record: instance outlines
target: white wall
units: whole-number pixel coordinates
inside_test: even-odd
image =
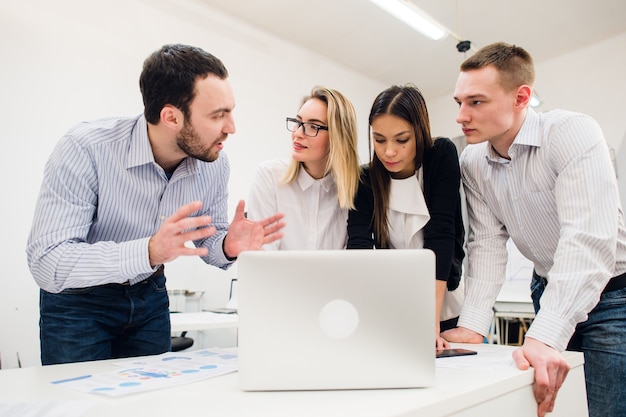
[[[0,0],[0,34],[2,55],[0,69],[2,137],[0,141],[0,162],[4,176],[0,189],[4,202],[0,208],[4,234],[1,242],[0,262],[3,268],[0,280],[0,352],[3,368],[17,366],[17,351],[23,366],[39,365],[38,312],[38,290],[26,266],[25,247],[45,161],[61,135],[74,124],[84,120],[113,115],[134,115],[143,111],[138,81],[143,60],[163,44],[180,42],[199,46],[221,58],[229,70],[237,102],[235,117],[238,130],[224,145],[232,166],[229,203],[231,215],[238,200],[247,196],[249,179],[256,164],[263,159],[289,157],[289,135],[284,126],[284,117],[295,115],[302,97],[316,84],[338,89],[351,98],[357,110],[361,128],[360,135],[365,139],[367,117],[371,100],[385,86],[345,69],[321,57],[253,29],[193,0],[109,0],[105,1],[61,0],[50,2],[31,0],[10,1]],[[205,265],[198,259],[185,258],[167,265],[169,288],[185,288],[205,291],[205,306],[217,306],[226,304],[230,280],[236,273],[235,268],[225,272]],[[361,157],[367,160],[367,145],[363,138]]]

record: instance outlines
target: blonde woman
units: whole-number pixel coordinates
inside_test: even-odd
[[[248,202],[248,219],[261,219],[267,217],[266,213],[284,213],[286,226],[282,230],[284,238],[264,246],[265,250],[296,250],[345,249],[347,241],[347,222],[348,210],[354,208],[354,199],[358,186],[360,169],[357,148],[357,132],[356,113],[350,101],[342,94],[335,90],[317,86],[304,98],[296,116],[286,118],[286,125],[291,134],[292,160],[273,160],[260,163],[254,177]]]

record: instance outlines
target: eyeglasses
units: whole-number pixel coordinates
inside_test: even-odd
[[[303,132],[306,136],[313,137],[317,137],[319,130],[324,130],[328,131],[328,127],[319,125],[311,122],[303,122],[297,119],[293,118],[286,118],[286,125],[287,129],[291,132],[295,132],[301,127],[303,128]]]

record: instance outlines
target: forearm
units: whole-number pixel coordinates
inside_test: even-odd
[[[111,242],[99,242],[92,244],[81,242],[66,241],[58,244],[45,244],[42,240],[31,243],[27,251],[30,270],[37,284],[46,291],[56,293],[68,288],[81,288],[112,283],[120,283],[151,274],[154,269],[149,265],[148,256],[148,238],[119,243]]]
[[[560,351],[565,349],[577,323],[585,321],[589,312],[595,307],[606,284],[616,273],[615,266],[617,261],[618,233],[620,226],[618,222],[619,200],[614,174],[604,140],[598,139],[582,152],[573,152],[562,157],[557,165],[563,168],[557,177],[553,191],[560,228],[553,256],[553,263],[545,266],[546,271],[538,272],[549,280],[541,299],[541,308],[529,330],[530,336]],[[570,145],[562,145],[567,151]],[[581,198],[572,198],[573,194]]]
[[[444,299],[447,288],[447,282],[442,280],[435,280],[435,293],[436,298],[435,303],[436,309],[435,316],[436,334],[439,334],[440,330],[441,313]]]

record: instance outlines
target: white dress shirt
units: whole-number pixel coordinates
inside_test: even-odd
[[[538,114],[529,109],[525,120],[509,151],[510,160],[500,158],[487,142],[468,146],[461,155],[461,168],[469,214],[467,293],[459,325],[486,335],[491,322],[493,305],[504,281],[507,260],[506,243],[509,236],[523,255],[533,262],[538,274],[548,279],[548,285],[541,299],[541,308],[527,334],[559,350],[565,349],[577,323],[584,321],[599,300],[600,294],[610,278],[626,271],[626,235],[615,175],[606,143],[599,125],[589,116],[558,110]]]
[[[313,179],[304,168],[300,169],[298,177],[294,182],[287,184],[282,181],[290,161],[278,160],[262,162],[256,170],[247,204],[248,209],[247,214],[249,219],[256,220],[278,213],[284,213],[286,226],[282,230],[284,237],[278,241],[263,246],[267,250],[318,250],[345,249],[347,241],[347,210],[339,208],[337,189],[332,174],[320,179]]]

